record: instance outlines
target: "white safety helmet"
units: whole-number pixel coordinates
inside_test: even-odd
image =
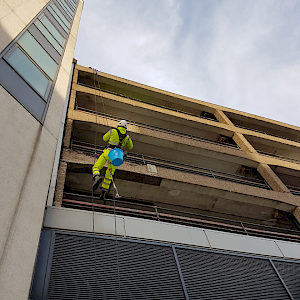
[[[122,127],[126,129],[127,129],[127,124],[126,120],[121,120],[118,125],[118,127]]]

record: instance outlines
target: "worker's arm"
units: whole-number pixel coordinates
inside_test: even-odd
[[[130,137],[129,136],[128,134],[128,138],[126,142],[126,146],[129,150],[133,149],[133,143]]]
[[[110,130],[103,136],[103,140],[106,142],[109,141],[112,131],[112,129]]]

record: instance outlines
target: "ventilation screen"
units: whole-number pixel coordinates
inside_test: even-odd
[[[171,247],[144,244],[144,243],[127,242],[95,238],[95,246],[93,237],[77,236],[60,234],[56,234],[47,299],[128,299],[128,300],[135,299],[185,299],[178,272]]]
[[[195,299],[207,300],[230,299],[240,300],[251,299],[266,299],[291,300],[276,274],[269,261],[260,259],[230,255],[177,248],[176,250],[188,295],[190,300]]]
[[[140,300],[181,299],[198,300],[272,300],[290,300],[286,287],[295,300],[300,300],[300,263],[272,259],[275,269],[269,259],[201,250],[177,246],[173,246],[178,259],[174,255],[172,245],[164,244],[146,243],[130,240],[118,240],[85,234],[79,235],[49,230],[43,230],[30,299],[37,300],[99,299],[104,300],[129,300],[136,299]]]
[[[295,300],[300,300],[300,264],[286,262],[280,261],[273,261],[274,264],[280,275],[284,281],[287,286],[288,289],[292,295]]]

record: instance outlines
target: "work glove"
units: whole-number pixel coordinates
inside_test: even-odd
[[[127,159],[128,152],[126,151],[124,151],[124,155],[123,159],[125,162],[126,157]]]
[[[93,176],[94,183],[93,186],[93,190],[94,192],[97,188],[98,189],[99,186],[102,181],[101,182],[101,178],[100,175],[97,174]]]

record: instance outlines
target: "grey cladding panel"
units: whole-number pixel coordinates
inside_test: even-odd
[[[94,246],[94,239],[90,237],[59,234],[56,234],[51,273],[47,299],[123,299],[156,299],[185,299],[181,285],[180,280],[171,247],[167,247],[140,243],[128,242],[116,242],[115,240],[95,238],[95,249]]]
[[[265,300],[269,299],[286,300],[290,299],[288,295],[268,260],[224,254],[177,248],[176,250],[184,280],[190,300],[197,299],[205,300],[232,299],[238,300],[255,299]]]
[[[300,300],[300,264],[292,263],[281,261],[273,261],[274,264],[280,275],[284,281],[288,289],[292,295],[295,300]]]

